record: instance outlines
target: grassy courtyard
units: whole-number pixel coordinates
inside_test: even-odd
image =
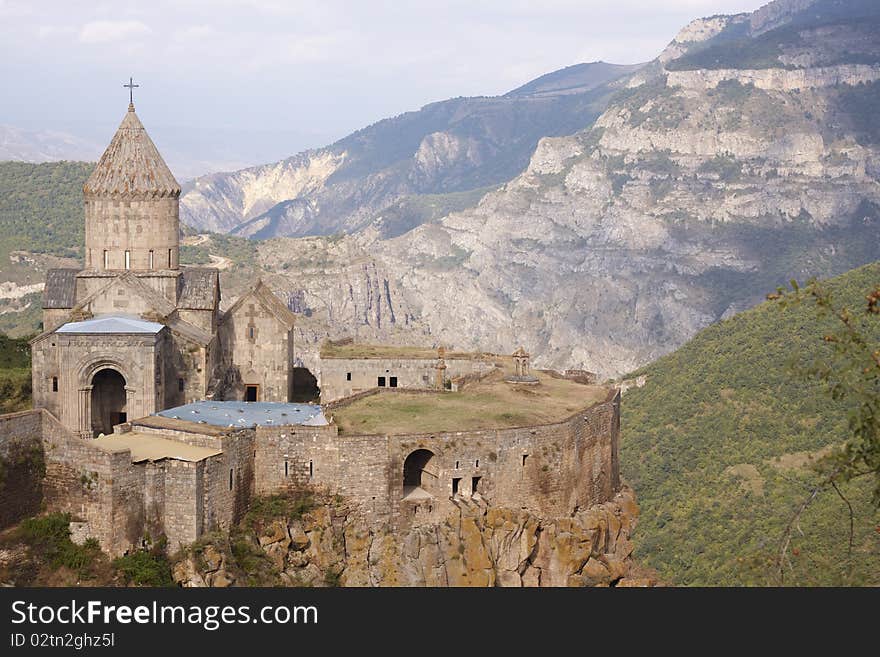
[[[603,400],[607,394],[607,389],[597,386],[587,386],[537,373],[541,384],[533,386],[513,385],[504,382],[502,374],[498,373],[459,392],[448,392],[431,394],[402,392],[378,394],[361,399],[347,406],[336,409],[330,413],[343,434],[394,434],[504,428],[556,422]]]

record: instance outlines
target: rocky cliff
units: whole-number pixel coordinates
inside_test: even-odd
[[[202,541],[179,557],[173,568],[174,581],[185,587],[228,586],[254,584],[298,586],[607,586],[611,585],[648,586],[655,582],[633,568],[631,535],[639,512],[631,490],[624,488],[613,501],[579,512],[572,518],[540,519],[522,511],[489,507],[474,500],[461,500],[458,512],[439,524],[424,525],[401,531],[369,528],[346,503],[340,500],[325,500],[298,518],[264,517],[229,539],[217,536]]]
[[[582,367],[608,377],[633,369],[678,346],[704,326],[751,305],[789,279],[835,274],[880,257],[880,175],[878,106],[880,98],[880,14],[880,6],[859,1],[818,0],[814,2],[778,2],[761,14],[701,19],[681,32],[660,58],[631,75],[593,126],[574,135],[541,139],[525,171],[469,207],[433,219],[391,239],[382,229],[383,215],[357,234],[322,243],[271,240],[260,245],[261,264],[273,272],[275,287],[300,290],[319,324],[333,313],[338,322],[314,332],[355,334],[505,352],[518,343],[529,345],[538,366]],[[346,286],[356,263],[372,273],[386,295],[375,295],[375,286]],[[385,329],[378,329],[379,317],[363,313],[380,299],[395,311],[382,314]],[[314,248],[322,254],[320,266],[298,269],[298,262]]]
[[[639,67],[598,63],[574,66],[546,75],[501,97],[458,98],[432,104],[364,128],[327,147],[309,151],[280,162],[231,173],[201,177],[186,186],[181,203],[181,220],[191,227],[264,239],[276,236],[326,235],[360,230],[384,210],[402,199],[479,189],[509,180],[524,168],[538,140],[543,136],[571,134],[590,125],[606,105],[617,80]],[[395,235],[421,223],[424,217],[416,211],[394,225]],[[451,209],[456,209],[456,198],[444,199]]]

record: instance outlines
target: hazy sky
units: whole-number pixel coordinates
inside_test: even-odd
[[[154,0],[148,1],[0,0],[0,123],[26,128],[54,128],[105,141],[126,110],[128,92],[121,86],[132,74],[141,87],[134,92],[138,112],[161,149],[171,140],[185,150],[202,148],[212,156],[245,161],[274,160],[307,147],[322,145],[377,120],[438,100],[461,95],[493,95],[503,93],[541,74],[575,63],[599,60],[628,64],[654,58],[684,24],[696,17],[754,10],[767,0],[600,0],[438,0],[434,2],[317,0]]]

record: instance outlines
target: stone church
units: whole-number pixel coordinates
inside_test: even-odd
[[[220,283],[218,269],[180,266],[179,185],[141,123],[132,105],[83,189],[85,209],[85,268],[48,270],[43,300],[43,332],[32,340],[34,406],[49,410],[63,425],[83,438],[112,433],[114,425],[198,400],[290,401],[294,393],[293,313],[266,285],[259,281],[225,312],[220,311]]]

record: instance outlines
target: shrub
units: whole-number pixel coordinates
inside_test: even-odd
[[[87,576],[91,571],[96,559],[100,554],[100,547],[95,539],[90,539],[82,545],[77,545],[70,540],[70,514],[53,513],[48,515],[25,519],[18,528],[18,537],[27,544],[54,568],[65,567],[74,571],[81,577]]]
[[[168,587],[175,586],[171,573],[171,564],[159,545],[151,550],[141,550],[119,557],[112,562],[115,569],[125,577],[127,583],[141,586]]]

